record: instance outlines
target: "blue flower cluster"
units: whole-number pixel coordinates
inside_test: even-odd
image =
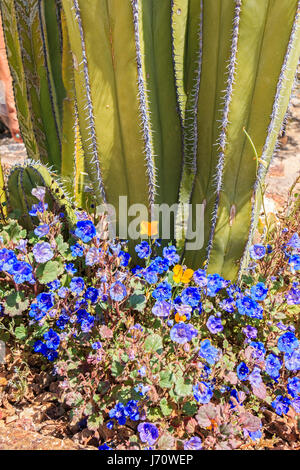
[[[140,414],[138,402],[137,400],[130,400],[124,405],[123,403],[119,402],[116,404],[114,408],[109,411],[109,417],[117,421],[119,425],[125,425],[128,418],[129,419],[133,421],[139,421],[140,419]],[[111,428],[112,427],[112,423],[110,421],[109,427]]]

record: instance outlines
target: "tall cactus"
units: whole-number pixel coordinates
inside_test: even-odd
[[[0,0],[1,11],[8,58],[14,85],[14,91],[21,133],[27,150],[28,157],[49,164],[62,175],[68,177],[73,173],[74,137],[68,134],[68,129],[75,119],[70,101],[75,98],[69,88],[65,90],[65,75],[71,73],[66,63],[66,56],[72,54],[68,48],[67,30],[63,39],[60,2],[53,0]]]
[[[222,273],[226,278],[234,277],[239,269],[239,262],[245,249],[246,240],[251,243],[255,221],[255,214],[259,212],[261,195],[259,189],[271,159],[280,129],[288,104],[300,51],[299,16],[299,2],[287,0],[258,1],[254,0],[218,0],[211,2],[204,0],[203,5],[202,67],[198,105],[198,132],[197,169],[191,201],[195,204],[205,202],[205,247],[199,252],[186,252],[187,264],[199,265],[208,259],[208,271]],[[252,149],[243,128],[249,133],[261,157],[258,173]],[[211,68],[215,69],[215,85],[211,83]]]
[[[1,0],[9,58],[15,83],[15,92],[23,136],[29,155],[50,162],[59,171],[80,205],[87,205],[84,190],[87,182],[91,186],[97,202],[106,201],[118,208],[118,197],[127,195],[129,204],[143,203],[150,209],[153,203],[172,205],[179,201],[205,205],[204,245],[201,250],[184,252],[185,263],[194,267],[205,264],[209,272],[220,272],[225,278],[234,278],[247,260],[247,250],[252,239],[261,200],[261,187],[274,150],[279,130],[286,111],[300,52],[299,0],[132,0]],[[245,129],[251,137],[260,157],[258,168]]]
[[[133,203],[142,203],[149,206],[155,202],[175,203],[178,197],[181,169],[181,131],[179,117],[176,111],[177,104],[175,84],[173,73],[171,17],[171,2],[139,0],[127,1],[112,0],[108,2],[101,0],[63,0],[62,4],[66,15],[72,49],[75,62],[75,78],[79,118],[85,156],[94,190],[100,199],[106,200],[118,208],[118,195],[128,195],[129,205]],[[95,39],[101,48],[101,55],[95,47]]]

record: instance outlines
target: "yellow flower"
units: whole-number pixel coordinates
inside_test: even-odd
[[[187,318],[186,317],[185,315],[180,316],[179,312],[178,314],[177,312],[175,315],[175,320],[177,323],[181,322],[185,322]]]
[[[158,234],[158,221],[149,222],[147,221],[142,221],[140,225],[140,234],[142,235],[146,235],[150,237]]]
[[[173,278],[174,282],[178,283],[182,282],[182,283],[186,284],[190,282],[194,272],[192,269],[187,269],[184,271],[181,265],[175,265],[173,269],[173,274],[174,272]]]

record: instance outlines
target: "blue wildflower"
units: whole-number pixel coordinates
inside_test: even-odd
[[[287,389],[289,394],[294,398],[295,398],[300,395],[300,378],[298,377],[294,377],[288,379]]]
[[[66,272],[70,275],[76,274],[77,270],[75,267],[73,263],[68,263],[64,265]]]
[[[138,401],[136,400],[129,400],[126,405],[125,408],[125,415],[129,417],[132,421],[138,421],[140,418],[138,403]]]
[[[143,270],[142,274],[145,280],[150,284],[156,284],[158,280],[158,275],[155,267],[153,263],[151,263],[147,268]]]
[[[274,409],[277,414],[281,416],[284,414],[288,413],[289,409],[290,401],[287,397],[283,397],[282,395],[278,395],[275,400],[271,403],[271,405]]]
[[[262,301],[266,298],[268,291],[263,282],[260,282],[255,285],[251,287],[251,296],[253,300],[258,301]]]
[[[168,302],[163,300],[164,301],[157,301],[154,305],[152,309],[152,313],[156,316],[163,318],[167,318],[170,314],[172,307],[171,303]]]
[[[209,330],[212,334],[215,334],[221,332],[223,329],[221,318],[211,315],[208,319],[206,325]]]
[[[73,244],[75,245],[70,246],[72,256],[75,257],[79,257],[83,256],[84,251],[82,246],[78,243]]]
[[[230,297],[224,299],[219,303],[219,307],[223,310],[229,313],[233,313],[235,310],[236,309],[235,302],[234,298]]]
[[[215,296],[224,286],[224,279],[218,274],[211,274],[207,276],[207,295],[210,297],[215,297]]]
[[[99,296],[99,292],[97,288],[93,287],[88,287],[84,295],[85,299],[87,299],[91,301],[91,303],[96,303]]]
[[[257,260],[261,259],[265,256],[266,252],[266,248],[263,245],[259,244],[254,244],[256,245],[252,245],[249,250],[249,253],[252,259]]]
[[[33,204],[30,211],[29,210],[29,215],[32,216],[36,216],[39,214],[37,213],[42,213],[48,209],[48,204],[41,201],[37,204]]]
[[[48,234],[49,232],[49,225],[47,224],[42,224],[35,228],[34,231],[35,235],[36,235],[40,238]]]
[[[197,336],[198,332],[191,324],[186,324],[182,322],[180,322],[173,326],[170,332],[170,336],[172,340],[180,344],[184,344],[190,341],[191,341],[194,336]]]
[[[258,332],[256,328],[249,325],[248,325],[242,330],[244,334],[245,334],[248,339],[255,339],[257,335]]]
[[[237,373],[239,380],[243,381],[247,380],[249,373],[249,369],[245,363],[243,362],[242,362],[238,365],[237,369]]]
[[[249,382],[251,383],[252,387],[257,388],[259,387],[262,382],[262,379],[260,373],[261,373],[261,369],[258,367],[254,367],[254,368],[251,373],[248,377]]]
[[[105,443],[103,444],[97,448],[99,449],[97,450],[112,450],[112,448],[110,447]]]
[[[300,252],[300,238],[298,234],[299,233],[294,233],[287,244],[287,246],[291,247],[294,250],[298,252]]]
[[[295,412],[300,414],[300,397],[296,397],[298,398],[293,399],[290,404],[291,404],[291,406],[295,409],[293,410],[297,411]]]
[[[126,422],[127,418],[125,412],[125,408],[123,404],[121,403],[117,403],[113,409],[109,411],[109,417],[112,418],[116,419],[118,421],[119,425],[124,425]]]
[[[35,260],[39,263],[44,263],[52,259],[54,255],[54,254],[49,243],[47,242],[38,242],[33,248],[33,253]]]
[[[151,253],[151,249],[149,243],[146,241],[142,241],[140,244],[136,245],[135,250],[139,258],[143,259],[149,257]]]
[[[253,316],[258,306],[257,302],[251,298],[247,296],[240,297],[242,298],[237,299],[236,303],[238,310],[239,314],[244,315],[251,317]]]
[[[37,303],[37,306],[41,311],[46,312],[50,310],[54,305],[54,294],[52,293],[39,293],[36,299]]]
[[[33,271],[31,265],[26,262],[20,261],[16,261],[12,266],[11,273],[13,276],[14,282],[17,284],[21,284],[27,281],[29,282],[33,279],[33,275],[32,273]]]
[[[205,287],[207,284],[207,279],[205,270],[199,269],[193,273],[193,279],[196,284],[200,287]]]
[[[265,350],[264,344],[261,342],[251,342],[250,345],[254,350],[252,354],[252,358],[255,360],[262,360],[264,357],[266,351]]]
[[[53,281],[48,283],[47,286],[49,289],[50,290],[55,291],[59,289],[61,285],[61,284],[59,280],[55,280]]]
[[[192,307],[197,307],[201,299],[201,296],[197,288],[195,287],[187,287],[182,291],[181,298],[183,303],[186,304],[190,305]]]
[[[120,261],[121,266],[126,267],[128,266],[130,258],[130,254],[128,252],[120,251],[119,255]]]
[[[288,262],[291,268],[291,272],[294,273],[300,270],[300,256],[296,254],[291,256],[290,255]]]
[[[209,403],[213,395],[213,389],[214,389],[213,385],[209,382],[207,382],[201,381],[193,387],[193,394],[196,401],[202,403],[200,404],[204,404]]]
[[[72,293],[80,295],[84,290],[85,288],[85,284],[84,281],[82,277],[74,277],[70,282],[69,287]]]
[[[47,348],[45,344],[40,340],[39,340],[35,342],[34,347],[34,351],[40,353],[44,355],[44,352],[45,354]]]
[[[56,350],[58,347],[60,343],[60,338],[58,334],[51,328],[43,335],[43,336],[46,341],[46,345],[48,349],[52,349]]]
[[[57,327],[62,330],[64,330],[65,327],[69,321],[70,317],[66,314],[61,314],[56,322]]]
[[[280,370],[282,366],[282,363],[279,358],[275,355],[271,353],[267,357],[265,363],[265,370],[267,374],[271,377],[275,379],[278,379],[280,375]]]
[[[197,436],[195,436],[184,442],[184,450],[201,450],[202,448],[202,443],[201,439]]]
[[[300,348],[294,350],[290,353],[286,353],[284,357],[285,367],[287,369],[291,371],[296,371],[300,370]]]
[[[297,349],[299,345],[299,342],[294,333],[290,332],[285,333],[279,337],[277,344],[278,349],[283,352],[290,353],[294,352],[292,351],[296,349]]]
[[[96,235],[96,229],[92,221],[88,220],[81,220],[76,223],[75,235],[85,243],[87,243],[91,241]]]
[[[211,343],[209,339],[204,339],[200,344],[200,349],[198,355],[203,358],[209,363],[207,364],[213,365],[218,361],[219,357],[219,353],[218,349],[214,347]]]
[[[168,261],[168,265],[171,266],[175,265],[176,264],[179,262],[180,258],[176,251],[176,247],[172,245],[172,246],[165,247],[163,250],[163,257]]]
[[[172,294],[172,286],[166,281],[161,282],[152,293],[152,295],[156,300],[161,301],[170,299]]]
[[[125,285],[119,281],[117,281],[113,283],[110,288],[110,295],[111,299],[118,302],[123,300],[126,296],[127,295],[127,291]]]
[[[94,246],[92,246],[87,252],[85,258],[85,262],[87,266],[93,266],[99,263],[101,259],[101,250],[98,248]]]
[[[293,287],[287,292],[286,297],[287,304],[292,305],[299,305],[300,303],[300,289],[295,289],[297,288]]]
[[[160,257],[156,257],[152,264],[154,269],[158,274],[162,274],[166,271],[168,270],[169,266],[168,260]]]
[[[140,438],[142,442],[146,442],[150,445],[152,445],[155,443],[159,436],[159,432],[157,427],[153,424],[148,422],[144,422],[139,424],[137,429],[139,433]]]
[[[61,287],[58,291],[57,293],[60,298],[65,298],[67,296],[68,292],[68,288],[64,287]]]

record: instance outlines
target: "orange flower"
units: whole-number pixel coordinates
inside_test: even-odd
[[[140,234],[142,235],[146,235],[150,237],[158,234],[158,221],[149,222],[147,221],[142,221],[140,225]]]
[[[185,315],[180,316],[179,312],[178,314],[177,312],[175,316],[175,320],[178,324],[180,322],[185,322],[187,318],[186,317]]]
[[[186,284],[190,282],[194,272],[192,269],[187,269],[184,271],[181,265],[175,265],[173,269],[173,274],[174,272],[173,278],[174,282],[178,283],[182,282],[182,283]]]
[[[210,418],[211,423],[210,426],[207,427],[207,429],[212,430],[214,431],[218,429],[218,424],[216,420],[212,418],[211,420]]]

